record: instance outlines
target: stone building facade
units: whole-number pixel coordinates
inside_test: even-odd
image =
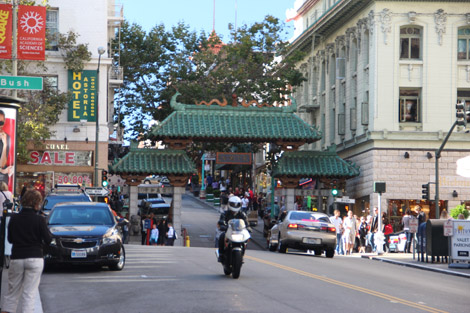
[[[354,213],[367,215],[371,207],[378,205],[378,194],[373,192],[374,181],[386,182],[386,191],[381,197],[381,205],[397,222],[407,207],[413,209],[419,204],[432,218],[436,215],[434,201],[422,200],[422,185],[435,182],[435,152],[440,146],[456,119],[456,102],[464,100],[470,104],[470,3],[466,1],[398,1],[360,0],[355,1],[307,0],[296,1],[292,16],[296,28],[292,48],[306,52],[304,60],[298,64],[307,80],[294,92],[299,108],[298,114],[307,122],[318,126],[324,136],[321,141],[304,147],[304,149],[323,150],[334,144],[340,156],[361,166],[361,176],[348,180],[344,191],[351,198],[355,198]],[[457,126],[451,135],[439,159],[440,181],[439,196],[441,209],[449,209],[462,202],[470,204],[470,178],[456,174],[456,161],[470,155],[470,135],[464,127]],[[431,200],[434,200],[435,184],[431,184]]]

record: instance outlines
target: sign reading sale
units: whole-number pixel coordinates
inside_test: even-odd
[[[31,6],[19,5],[18,14],[18,59],[29,60],[45,60],[45,45],[46,23],[46,7],[36,6]]]

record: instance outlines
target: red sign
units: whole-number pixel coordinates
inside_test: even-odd
[[[45,60],[45,45],[46,23],[46,7],[36,6],[31,6],[19,5],[18,14],[18,59],[29,60]]]
[[[0,4],[0,59],[11,59],[12,55],[12,5],[8,4]]]
[[[45,151],[41,152],[37,151],[30,151],[30,160],[27,164],[40,165],[47,165],[70,166],[91,166],[91,151],[65,151],[61,150],[59,151]]]

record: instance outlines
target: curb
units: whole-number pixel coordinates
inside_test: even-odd
[[[437,268],[430,267],[423,265],[413,263],[405,262],[378,257],[364,255],[360,257],[372,260],[377,261],[393,264],[409,267],[430,271],[436,272],[444,274],[457,276],[465,278],[470,279],[470,274],[463,273],[450,270],[448,270]]]

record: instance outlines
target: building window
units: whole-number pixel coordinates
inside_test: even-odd
[[[467,28],[460,28],[458,31],[458,60],[470,60],[470,27],[465,27]]]
[[[336,79],[336,56],[333,54],[330,59],[329,66],[330,64],[329,73],[329,82],[330,86],[328,87],[332,87],[335,85]]]
[[[420,117],[421,112],[420,105],[420,91],[415,89],[400,89],[399,110],[399,122],[421,122]]]
[[[58,14],[58,10],[47,10],[46,21],[46,50],[53,51],[58,51],[58,41],[59,31]]]
[[[357,45],[357,41],[355,38],[352,42],[350,52],[350,58],[351,74],[354,75],[357,71],[357,64],[358,54]]]
[[[365,91],[364,97],[364,101],[362,102],[361,111],[361,124],[365,126],[369,124],[369,91]]]
[[[361,52],[363,55],[363,61],[364,67],[368,66],[369,64],[369,32],[367,31],[364,32],[363,48],[361,51]]]
[[[45,85],[46,83],[47,85],[47,86],[56,92],[58,92],[58,77],[56,76],[47,76],[43,77]]]
[[[405,27],[401,27],[400,32],[400,59],[421,59],[421,42],[422,30],[417,27],[413,27],[407,26]]]

